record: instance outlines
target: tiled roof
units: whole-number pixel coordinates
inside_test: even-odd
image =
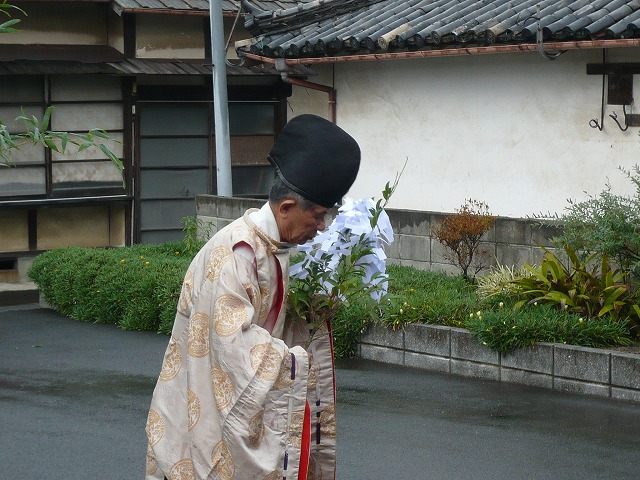
[[[203,63],[175,61],[132,59],[123,59],[115,62],[90,63],[74,61],[32,60],[0,61],[0,76],[9,75],[78,74],[147,75],[181,75],[185,76],[198,75],[212,75],[212,67]],[[280,72],[273,66],[261,63],[248,62],[244,65],[232,65],[226,67],[227,75],[234,76],[280,76]],[[311,70],[301,65],[297,65],[291,70],[290,75],[296,77],[304,77],[315,75]]]
[[[171,60],[124,59],[117,62],[111,62],[107,64],[114,69],[117,73],[127,75],[212,75],[212,66],[198,62],[187,62]],[[243,65],[226,65],[227,75],[236,76],[244,76],[267,75],[280,76],[280,72],[273,66],[254,62],[248,62]],[[311,70],[301,65],[294,68],[289,74],[293,76],[304,76],[315,75]]]
[[[459,49],[474,46],[511,45],[536,43],[537,30],[540,26],[543,41],[562,42],[573,42],[589,40],[640,38],[640,0],[380,0],[319,0],[290,9],[265,10],[252,0],[243,0],[244,10],[251,13],[245,18],[245,25],[253,35],[255,44],[239,46],[238,51],[268,57],[301,58],[425,50]]]
[[[209,0],[114,0],[114,5],[118,11],[135,10],[184,10],[209,11]],[[287,9],[298,3],[294,0],[264,0],[255,2],[256,6],[261,9],[272,10]],[[222,0],[223,13],[237,13],[240,4],[240,0]]]
[[[5,75],[37,75],[60,74],[100,74],[113,73],[113,70],[105,63],[88,63],[72,61],[31,60],[17,60],[15,61],[0,61],[0,76]]]

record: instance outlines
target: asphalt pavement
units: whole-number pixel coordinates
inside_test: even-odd
[[[457,480],[521,479],[586,480],[640,480],[640,408],[637,404],[454,376],[354,359],[337,361],[338,480],[400,479]],[[152,391],[159,372],[168,337],[149,332],[128,332],[109,325],[81,323],[35,306],[0,307],[0,480],[120,480],[143,479],[146,442],[144,427]]]

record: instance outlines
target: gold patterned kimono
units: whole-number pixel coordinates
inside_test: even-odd
[[[262,209],[251,211],[218,232],[194,258],[185,276],[173,329],[149,411],[146,430],[148,441],[146,480],[255,479],[273,480],[282,479],[297,480],[301,456],[302,433],[306,403],[310,406],[311,444],[307,479],[335,479],[335,388],[330,326],[317,335],[306,351],[302,346],[308,338],[307,326],[284,318],[289,274],[289,245],[280,244],[275,219],[267,203]],[[264,328],[268,317],[272,317],[268,329]]]

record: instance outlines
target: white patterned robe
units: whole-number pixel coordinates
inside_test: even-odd
[[[307,351],[301,346],[308,337],[307,326],[285,320],[286,293],[271,332],[263,328],[276,297],[280,278],[280,296],[287,291],[289,271],[289,251],[275,240],[278,236],[277,225],[268,204],[260,210],[250,211],[217,233],[195,257],[185,276],[174,326],[149,411],[146,430],[149,442],[147,454],[147,480],[254,479],[298,479],[303,420],[307,399],[311,409],[311,453],[307,479],[335,479],[335,389],[331,337],[328,325],[323,335],[316,335]],[[247,250],[256,256],[254,261],[239,252]]]

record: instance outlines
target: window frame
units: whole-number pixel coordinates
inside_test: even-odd
[[[76,146],[71,145],[67,147],[64,159],[55,159],[52,150],[48,148],[43,148],[43,162],[13,162],[9,168],[23,169],[32,168],[38,168],[44,171],[44,187],[42,192],[19,194],[3,193],[0,185],[0,205],[19,202],[31,203],[35,200],[47,201],[52,200],[81,199],[99,199],[105,197],[128,197],[130,187],[128,167],[124,172],[124,184],[99,186],[93,187],[85,186],[56,188],[54,182],[54,166],[73,163],[99,163],[112,162],[107,158],[100,158],[74,159]],[[127,117],[125,87],[126,82],[120,81],[120,90],[121,94],[119,100],[52,100],[52,80],[51,75],[14,75],[17,79],[21,77],[38,78],[40,83],[42,95],[40,100],[7,102],[0,103],[0,107],[34,109],[38,109],[42,112],[39,117],[40,121],[47,108],[53,107],[50,124],[50,129],[55,131],[56,117],[55,107],[59,105],[117,105],[122,111],[122,127],[107,130],[107,134],[119,136],[122,140],[122,152],[119,158],[126,165],[126,156],[128,140],[125,128],[127,124]],[[86,134],[90,126],[84,130],[75,129],[71,130],[58,129],[70,133]],[[14,133],[20,133],[23,129],[15,129]],[[14,122],[13,118],[3,120]]]

